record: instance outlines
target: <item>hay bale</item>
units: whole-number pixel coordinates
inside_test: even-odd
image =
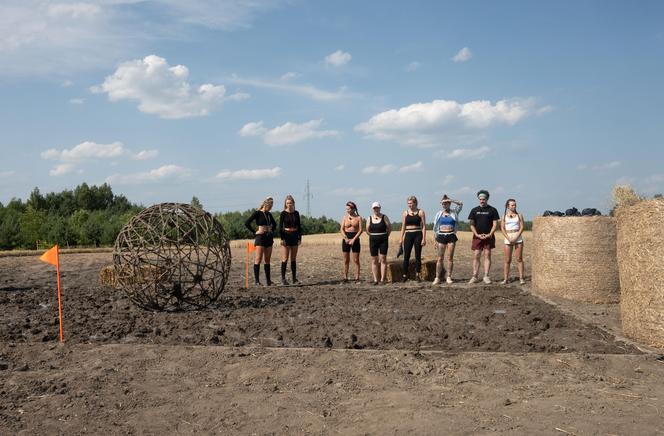
[[[630,206],[638,203],[644,200],[644,198],[638,195],[633,188],[629,185],[615,185],[612,191],[612,196],[614,208],[618,208],[622,206]]]
[[[392,260],[387,262],[386,280],[388,283],[401,282],[403,275],[403,260]],[[423,259],[422,262],[421,274],[420,275],[422,280],[427,281],[431,281],[435,278],[436,270],[436,260],[429,260]],[[414,259],[411,259],[409,265],[408,277],[413,280],[416,278],[415,265]]]
[[[115,287],[117,283],[116,277],[115,270],[113,265],[109,265],[104,267],[100,270],[99,277],[99,285],[104,286]]]
[[[664,257],[664,236],[662,235],[660,222],[664,209],[664,200],[657,199],[640,202],[628,207],[622,206],[616,211],[618,235],[617,243],[621,290],[621,316],[624,335],[656,347],[664,348],[664,269],[661,264]]]
[[[535,217],[533,228],[534,253],[532,262],[533,292],[544,295],[561,297],[576,301],[595,303],[615,303],[619,301],[620,291],[616,250],[616,224],[614,218],[601,216],[589,217],[549,217]]]

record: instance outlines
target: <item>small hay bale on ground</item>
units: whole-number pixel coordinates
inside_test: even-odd
[[[538,294],[561,297],[576,301],[595,303],[617,303],[620,297],[620,287],[616,251],[616,221],[612,217],[597,216],[593,217],[535,217],[533,228],[534,249],[532,265],[533,291]]]
[[[660,222],[664,213],[664,200],[655,199],[640,202],[631,206],[618,208],[616,213],[618,234],[617,244],[621,289],[621,316],[624,335],[656,347],[664,348],[664,264],[664,238]]]
[[[116,279],[115,270],[113,265],[109,265],[104,267],[100,270],[99,279],[99,285],[104,286],[115,287],[117,283]]]
[[[403,275],[403,260],[397,260],[388,261],[387,266],[386,281],[390,283],[401,282]],[[421,274],[420,275],[422,280],[431,281],[435,278],[436,268],[436,260],[427,260],[423,259],[422,262]],[[408,278],[413,280],[416,278],[415,267],[415,262],[412,258],[409,264]]]

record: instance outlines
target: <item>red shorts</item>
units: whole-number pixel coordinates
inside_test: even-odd
[[[473,236],[472,243],[472,250],[494,249],[495,247],[495,235],[494,235],[489,238],[485,239],[480,239]]]

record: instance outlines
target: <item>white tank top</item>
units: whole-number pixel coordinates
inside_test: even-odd
[[[520,219],[518,213],[517,215],[511,218],[507,216],[505,218],[505,228],[508,232],[509,231],[519,230],[520,226],[520,222],[519,224]]]

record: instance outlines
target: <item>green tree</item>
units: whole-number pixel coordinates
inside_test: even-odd
[[[203,209],[203,206],[199,200],[196,196],[193,196],[191,202],[190,201],[191,206],[199,208],[199,209]]]
[[[30,206],[29,205],[25,212],[20,216],[19,223],[20,224],[21,246],[26,248],[37,249],[37,241],[40,241],[44,239],[41,232],[41,228],[46,220],[46,214],[42,211],[37,210]]]

